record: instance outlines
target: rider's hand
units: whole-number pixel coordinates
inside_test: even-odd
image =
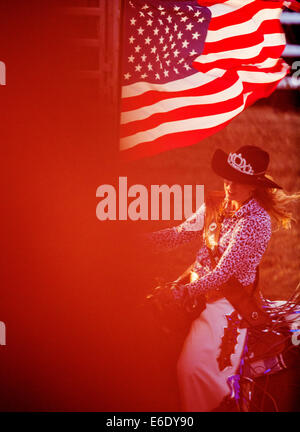
[[[148,300],[156,302],[159,305],[168,305],[177,303],[177,298],[175,294],[174,294],[177,289],[177,285],[175,281],[174,283],[161,284],[156,287],[152,293],[148,296],[147,297]]]
[[[175,282],[174,284],[169,284],[162,287],[157,287],[154,292],[154,294],[157,300],[158,301],[162,304],[167,304],[174,303],[174,299],[173,292],[176,287],[176,286]]]
[[[187,288],[187,284],[175,284],[174,286],[173,284],[172,295],[174,300],[180,302],[182,302],[189,294]]]

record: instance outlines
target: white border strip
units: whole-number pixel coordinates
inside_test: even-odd
[[[300,23],[300,13],[295,13],[283,12],[280,19],[281,23],[281,24],[288,25],[299,25]]]

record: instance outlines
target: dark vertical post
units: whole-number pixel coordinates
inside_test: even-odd
[[[122,40],[123,36],[124,18],[124,0],[118,0],[119,2],[119,8],[120,12],[119,17],[119,54],[118,63],[119,61],[118,68],[118,76],[117,83],[118,81],[117,102],[117,126],[116,131],[117,129],[116,137],[117,151],[119,154],[120,148],[119,149],[120,138],[120,132],[121,110],[121,97],[122,87],[121,83],[122,73],[122,67],[123,47]]]

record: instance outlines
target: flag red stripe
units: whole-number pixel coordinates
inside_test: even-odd
[[[151,142],[151,144],[149,147],[149,143],[142,143],[137,146],[120,153],[123,160],[134,160],[155,155],[168,150],[183,147],[189,146],[191,142],[196,143],[209,136],[224,128],[224,127],[231,122],[229,121],[217,127],[209,129],[205,129],[201,130],[201,134],[199,134],[199,131],[192,131],[182,132],[171,134],[166,135],[168,136],[163,136]]]
[[[202,55],[227,51],[234,49],[247,48],[258,44],[264,41],[264,35],[277,33],[281,33],[280,29],[276,32],[274,28],[274,21],[264,21],[258,28],[258,29],[248,34],[231,37],[215,42],[206,42],[204,51],[203,51]]]
[[[281,8],[280,4],[271,2],[259,1],[258,0],[254,2],[247,5],[243,6],[243,8],[231,11],[226,14],[226,22],[225,20],[226,27],[233,25],[242,23],[248,21],[253,18],[254,15],[261,10],[265,10],[272,9],[272,10]],[[213,18],[208,29],[213,31],[218,30],[224,28],[224,15]],[[200,0],[198,3],[202,5],[203,2]],[[281,22],[278,22],[279,27]],[[218,1],[217,3],[222,3]]]
[[[252,57],[249,59],[242,59],[244,60],[229,57],[225,59],[221,59],[213,61],[214,67],[222,69],[234,69],[238,70],[241,65],[243,66],[243,62],[250,62],[255,64],[257,63],[261,63],[266,60],[270,58],[279,58],[284,48],[283,44],[280,46],[262,48],[261,52],[256,56]],[[206,63],[194,62],[194,67],[201,72],[205,73],[212,69],[211,63]]]
[[[129,111],[145,106],[151,105],[165,99],[169,99],[179,97],[188,97],[195,96],[210,95],[216,93],[233,84],[236,80],[236,76],[234,77],[232,76],[232,72],[228,70],[223,77],[218,77],[212,82],[206,84],[197,88],[174,92],[164,92],[150,91],[139,96],[134,97],[130,98],[124,98],[122,104],[122,111],[125,112]]]
[[[163,113],[155,114],[144,120],[132,122],[121,126],[121,137],[129,136],[139,132],[154,128],[160,124],[167,122],[185,120],[183,119],[195,118],[225,113],[237,109],[243,102],[243,96],[242,94],[222,102],[211,104],[203,104],[184,107]]]

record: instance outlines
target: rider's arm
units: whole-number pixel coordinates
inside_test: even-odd
[[[248,217],[241,220],[237,225],[233,233],[229,244],[219,261],[216,267],[205,275],[194,282],[184,285],[180,285],[174,292],[174,297],[178,299],[183,297],[187,293],[192,296],[197,296],[211,290],[219,288],[233,276],[235,275],[237,270],[244,268],[246,272],[250,267],[255,269],[259,263],[265,251],[271,235],[271,224],[269,216],[257,219],[253,217]],[[254,271],[253,276],[256,276]]]
[[[169,228],[144,235],[144,240],[147,245],[152,248],[153,251],[158,252],[162,250],[170,250],[177,247],[181,245],[197,239],[201,240],[204,226],[205,205],[203,204],[196,212],[181,224],[177,227]]]

